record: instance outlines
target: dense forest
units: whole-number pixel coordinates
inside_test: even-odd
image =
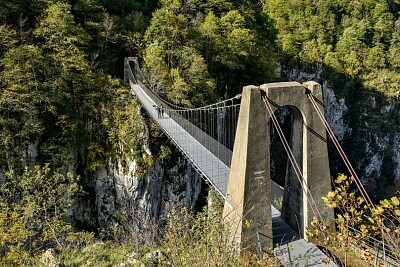
[[[186,0],[63,0],[9,0],[0,2],[0,263],[9,266],[32,266],[47,248],[85,245],[85,240],[101,237],[104,230],[99,223],[96,190],[99,169],[117,165],[127,172],[129,163],[135,160],[137,177],[143,177],[149,169],[174,149],[164,147],[166,141],[148,119],[122,82],[124,56],[137,56],[146,72],[153,89],[173,103],[190,107],[199,106],[239,94],[243,86],[292,79],[302,82],[310,76],[345,102],[343,120],[347,130],[342,141],[373,198],[377,200],[399,191],[400,165],[399,145],[400,119],[400,2],[396,0]],[[332,150],[332,176],[345,170]],[[74,214],[77,206],[89,219],[84,219]],[[147,151],[149,134],[151,152]]]

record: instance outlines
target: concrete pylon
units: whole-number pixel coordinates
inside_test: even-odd
[[[231,244],[238,250],[256,251],[259,243],[264,251],[273,246],[272,232],[270,164],[270,131],[269,124],[271,119],[261,98],[262,93],[267,96],[274,111],[284,106],[288,106],[292,111],[294,115],[291,137],[289,141],[291,149],[305,179],[299,182],[291,165],[287,166],[281,218],[299,232],[303,238],[306,238],[305,233],[313,216],[320,217],[328,226],[334,217],[333,210],[329,209],[322,199],[331,189],[326,130],[316,111],[308,98],[308,93],[312,93],[323,113],[323,106],[321,86],[314,82],[309,82],[304,86],[296,82],[263,84],[259,87],[251,86],[244,87],[243,92],[232,159],[223,215],[229,230]],[[312,195],[312,200],[308,193],[306,187]],[[318,214],[308,214],[317,210]]]
[[[261,93],[259,88],[254,86],[246,86],[243,90],[240,110],[231,165],[229,180],[223,214],[224,221],[228,228],[230,234],[229,238],[232,245],[238,250],[244,250],[256,252],[256,248],[266,250],[272,247],[271,189],[269,171],[269,157],[267,157],[267,149],[269,146],[267,135],[267,116],[265,106],[261,98]]]
[[[326,135],[326,130],[315,109],[308,98],[307,92],[312,93],[319,105],[320,110],[324,113],[321,86],[315,82],[307,82],[304,86],[296,82],[282,82],[280,83],[274,83],[264,84],[260,86],[272,103],[271,108],[275,111],[281,107],[286,106],[291,110],[294,116],[294,121],[289,142],[294,156],[301,169],[304,181],[299,181],[291,164],[287,164],[281,218],[293,228],[297,230],[303,238],[307,239],[306,234],[306,230],[312,218],[321,215],[324,222],[330,226],[330,220],[334,218],[333,210],[324,203],[322,199],[331,189],[331,184],[327,142]],[[307,187],[312,196],[312,200],[304,189]],[[269,161],[270,155],[269,146],[267,156]],[[270,135],[268,127],[268,140]],[[266,120],[270,120],[269,114]],[[312,207],[309,203],[315,203]],[[315,211],[320,214],[314,214]]]
[[[129,79],[131,70],[129,63],[130,62],[137,62],[137,57],[127,57],[125,58],[124,59],[124,81],[125,83],[129,83]],[[134,81],[132,81],[136,83],[135,78],[136,77],[132,77]]]

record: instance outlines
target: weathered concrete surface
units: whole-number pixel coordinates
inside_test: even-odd
[[[305,87],[296,82],[277,83],[265,84],[259,87],[251,86],[245,87],[242,94],[242,99],[233,154],[224,210],[224,217],[229,227],[231,235],[231,240],[236,248],[255,251],[257,242],[257,232],[260,238],[262,249],[267,249],[272,243],[271,195],[270,166],[270,129],[269,124],[271,119],[261,98],[261,94],[266,94],[274,111],[283,106],[288,106],[293,112],[294,120],[290,143],[291,149],[304,177],[304,181],[299,180],[291,164],[287,167],[281,218],[299,232],[302,237],[306,238],[306,230],[312,218],[321,215],[323,220],[328,224],[333,217],[333,212],[323,202],[321,197],[326,195],[331,189],[330,175],[326,135],[326,130],[317,113],[307,96]],[[309,82],[307,86],[318,102],[323,103],[320,85],[314,82]],[[304,188],[308,188],[312,196],[306,193]],[[324,108],[320,107],[322,113]]]
[[[241,110],[239,116],[234,150],[232,158],[231,167],[223,215],[226,223],[230,231],[230,240],[237,249],[243,249],[254,252],[256,251],[257,243],[257,232],[258,234],[261,248],[265,250],[272,247],[271,189],[269,171],[269,158],[267,155],[268,148],[266,110],[261,98],[260,89],[254,86],[249,86],[244,88],[242,95]]]
[[[295,120],[294,121],[290,143],[294,157],[300,166],[305,181],[303,182],[308,188],[312,195],[312,199],[308,197],[302,187],[300,182],[295,174],[293,167],[289,163],[287,171],[282,211],[281,217],[291,226],[299,231],[304,239],[306,228],[313,217],[318,215],[312,212],[318,210],[321,215],[323,220],[329,225],[329,221],[333,218],[333,211],[326,206],[321,197],[326,195],[331,189],[330,173],[326,135],[326,130],[316,111],[307,96],[305,87],[296,82],[285,82],[283,83],[274,83],[261,85],[260,87],[266,94],[268,98],[273,102],[271,106],[274,111],[283,106],[288,106],[293,112]],[[321,88],[319,84],[314,82],[308,82],[306,85],[320,104],[323,103]],[[309,203],[314,201],[316,207],[312,207]],[[269,146],[267,156],[269,162]],[[323,113],[323,107],[320,105],[321,112]],[[269,127],[267,135],[269,139]]]

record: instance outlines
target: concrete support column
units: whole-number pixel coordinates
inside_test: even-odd
[[[321,86],[315,82],[309,82],[304,86],[296,82],[284,82],[282,83],[273,83],[261,85],[260,88],[266,93],[268,98],[273,102],[272,109],[275,111],[284,106],[288,106],[292,111],[294,115],[294,121],[292,135],[290,141],[291,148],[295,158],[300,167],[304,180],[300,182],[294,172],[292,166],[288,166],[285,183],[283,204],[281,218],[290,225],[294,229],[298,230],[303,238],[306,238],[305,233],[308,226],[312,218],[321,215],[323,220],[329,225],[332,218],[334,218],[332,210],[323,202],[322,197],[326,195],[331,189],[330,173],[327,147],[326,130],[316,111],[307,96],[306,87],[312,93],[318,103],[320,109],[323,113],[323,104]],[[312,196],[306,193],[307,188]]]
[[[257,247],[266,250],[272,247],[271,189],[269,167],[270,169],[269,158],[267,155],[267,149],[269,146],[269,136],[267,136],[267,116],[265,106],[261,98],[261,93],[259,88],[254,86],[246,86],[243,91],[236,136],[226,197],[223,214],[224,221],[229,230],[229,238],[232,245],[239,250],[246,250],[252,252],[256,252]]]
[[[332,221],[334,218],[334,211],[326,205],[322,199],[328,192],[332,190],[328,152],[327,140],[325,127],[311,103],[309,99],[308,101],[310,109],[305,130],[308,134],[304,136],[304,140],[303,142],[307,144],[307,162],[302,163],[307,165],[306,174],[308,177],[308,189],[312,192],[313,198],[320,214],[325,223],[334,227]],[[315,97],[318,107],[324,116],[324,109],[321,85],[313,81],[309,81],[305,85]],[[307,218],[309,223],[315,215],[311,214]]]
[[[125,58],[124,61],[124,81],[125,83],[129,83],[129,73],[130,69],[129,62],[127,58]]]
[[[306,208],[306,200],[305,192],[302,187],[302,184],[297,177],[294,167],[288,158],[286,172],[284,190],[282,208],[281,217],[304,238],[304,217],[306,216],[303,209]],[[303,118],[299,111],[295,108],[289,107],[293,115],[294,119],[291,131],[291,135],[288,141],[295,160],[298,164],[303,173],[304,168],[302,162],[306,155],[304,155],[306,151],[303,148]]]

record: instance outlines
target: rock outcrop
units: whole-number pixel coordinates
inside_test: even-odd
[[[200,193],[201,187],[201,178],[192,167],[191,167],[183,157],[178,161],[178,165],[171,169],[166,169],[161,163],[156,161],[150,168],[145,175],[141,177],[136,175],[137,163],[134,161],[129,162],[127,172],[120,164],[116,165],[110,164],[108,168],[101,168],[96,173],[96,180],[95,189],[98,226],[103,229],[109,229],[118,224],[122,226],[127,234],[134,235],[137,242],[141,244],[145,243],[150,244],[156,239],[159,230],[164,223],[164,218],[168,211],[179,203],[191,209],[193,208]]]

